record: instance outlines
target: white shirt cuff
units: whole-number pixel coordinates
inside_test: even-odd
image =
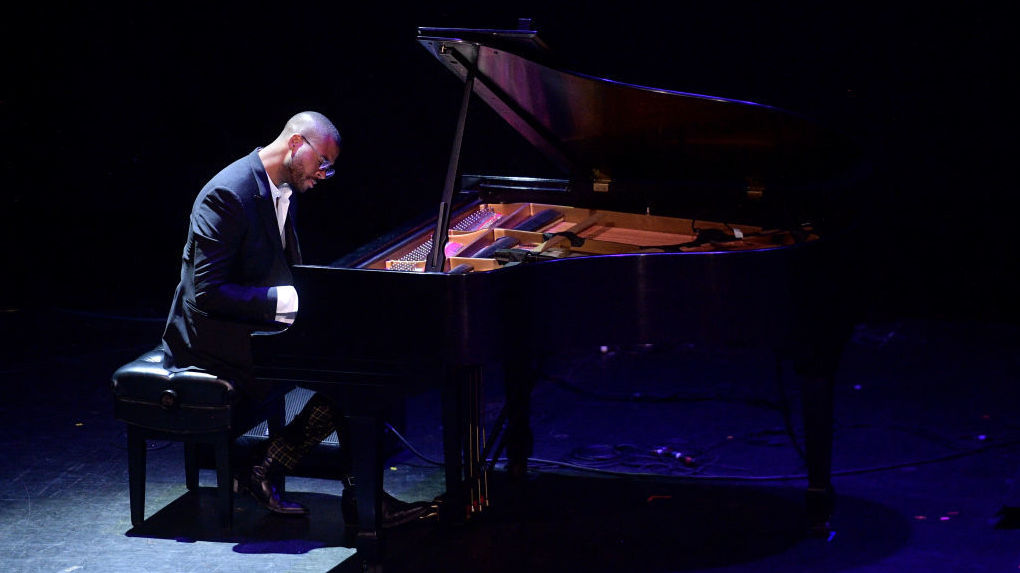
[[[295,288],[291,285],[275,286],[277,297],[276,320],[283,323],[292,324],[296,316],[298,309],[298,296]]]

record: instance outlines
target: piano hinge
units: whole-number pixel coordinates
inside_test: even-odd
[[[593,173],[593,192],[608,192],[611,181],[611,179],[603,174],[596,168]]]

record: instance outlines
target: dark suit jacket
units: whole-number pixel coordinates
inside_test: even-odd
[[[296,197],[292,196],[285,227],[286,250],[281,239],[267,175],[256,150],[223,169],[204,186],[193,204],[187,241],[183,251],[180,283],[177,287],[163,337],[163,345],[171,368],[199,367],[234,381],[259,399],[265,390],[251,385],[251,353],[250,334],[274,321],[277,301],[275,286],[292,284],[290,265],[300,263],[300,252],[293,222]]]

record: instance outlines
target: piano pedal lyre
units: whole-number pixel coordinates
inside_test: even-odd
[[[482,417],[483,398],[482,393],[482,382],[480,372],[473,368],[467,381],[468,403],[468,467],[467,478],[470,497],[469,514],[476,514],[481,512],[489,503],[487,488],[487,471],[483,457],[485,438]]]

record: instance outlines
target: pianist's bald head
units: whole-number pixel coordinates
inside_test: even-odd
[[[302,192],[315,186],[318,181],[328,178],[333,172],[332,166],[339,154],[341,138],[337,129],[331,121],[322,114],[314,111],[305,111],[292,116],[274,141],[260,150],[259,154],[268,175],[275,185],[287,184],[296,191]]]
[[[341,141],[341,137],[337,129],[331,121],[321,113],[313,111],[305,111],[294,115],[287,122],[278,139],[286,139],[295,134],[304,135],[307,137],[313,134],[320,137],[331,139],[338,147]]]

